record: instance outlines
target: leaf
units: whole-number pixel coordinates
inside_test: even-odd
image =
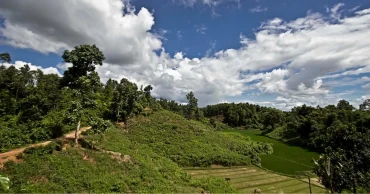
[[[0,185],[2,189],[6,191],[9,190],[10,186],[10,179],[6,176],[0,174]]]

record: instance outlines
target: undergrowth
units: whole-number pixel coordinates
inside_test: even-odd
[[[252,142],[247,136],[217,133],[214,128],[200,122],[187,120],[171,112],[163,111],[154,113],[149,116],[141,116],[130,120],[129,128],[118,128],[112,127],[103,134],[90,134],[85,136],[83,147],[76,148],[57,142],[45,147],[28,149],[19,159],[24,160],[20,163],[8,162],[0,172],[8,175],[11,181],[11,186],[9,192],[61,192],[65,193],[80,192],[115,192],[138,193],[162,193],[166,192],[185,193],[199,193],[203,190],[215,193],[233,193],[237,191],[224,179],[216,178],[192,179],[180,166],[208,166],[212,164],[231,165],[243,165],[259,162],[259,154],[265,154],[272,151],[269,144]]]

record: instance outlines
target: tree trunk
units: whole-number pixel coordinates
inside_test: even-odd
[[[356,181],[354,181],[353,186],[353,193],[356,194],[357,192],[356,185]]]
[[[330,182],[330,190],[332,194],[334,193],[333,185],[332,184],[331,179]]]
[[[308,176],[309,188],[310,194],[312,194],[311,183],[310,176]]]
[[[78,122],[77,128],[75,134],[75,144],[77,147],[78,143],[79,131],[81,122],[81,118]]]

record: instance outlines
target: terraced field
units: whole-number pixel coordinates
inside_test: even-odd
[[[207,177],[211,176],[225,178],[230,178],[230,183],[237,189],[242,193],[253,193],[254,188],[258,188],[262,190],[262,193],[309,193],[309,187],[308,183],[290,177],[284,176],[260,169],[252,166],[246,167],[219,168],[200,169],[194,168],[185,169],[192,177],[196,178]],[[324,193],[327,191],[325,189],[315,185],[312,185],[312,193]]]

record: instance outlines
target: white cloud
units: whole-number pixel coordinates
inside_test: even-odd
[[[240,2],[240,0],[172,0],[173,3],[183,5],[186,7],[193,7],[198,4],[199,5],[204,5],[209,7],[212,13],[212,16],[221,16],[216,12],[216,8],[222,4],[229,3],[229,5],[236,5],[239,9],[241,5]]]
[[[268,10],[268,8],[267,7],[263,7],[259,5],[255,7],[250,9],[251,14],[252,13],[255,13],[264,12]]]
[[[205,56],[205,57],[209,57],[214,50],[215,50],[216,44],[217,41],[215,40],[213,41],[211,41],[210,44],[210,48],[206,51]]]
[[[370,83],[368,83],[364,85],[361,87],[365,89],[370,89]]]
[[[162,48],[162,39],[155,34],[150,33],[154,23],[153,15],[144,7],[135,14],[132,7],[128,8],[119,0],[104,1],[96,0],[85,0],[77,1],[69,0],[52,2],[37,0],[31,2],[19,0],[5,0],[0,2],[0,15],[5,18],[5,23],[0,29],[1,34],[9,45],[24,48],[28,48],[46,53],[59,53],[65,49],[70,49],[77,44],[96,44],[104,53],[107,59],[103,66],[97,68],[102,80],[127,78],[140,84],[150,84],[154,86],[153,95],[184,102],[186,93],[192,90],[199,99],[200,105],[216,103],[227,99],[231,96],[239,96],[252,90],[256,90],[262,93],[274,94],[280,98],[271,100],[270,105],[285,109],[303,103],[311,105],[323,105],[353,94],[347,93],[337,94],[325,85],[329,78],[360,74],[365,71],[370,71],[370,40],[368,36],[370,29],[370,13],[363,10],[357,11],[355,16],[341,18],[340,6],[336,5],[328,15],[335,13],[335,18],[315,13],[290,21],[285,21],[280,18],[274,18],[263,23],[255,33],[255,38],[247,38],[240,34],[241,47],[219,51],[214,54],[198,58],[189,58],[180,52],[171,57],[163,48],[159,55],[154,52]],[[121,9],[127,10],[122,14]],[[63,69],[64,65],[57,66]]]
[[[349,12],[353,12],[359,9],[361,6],[356,6],[350,9],[349,8]]]
[[[175,3],[179,3],[189,7],[193,7],[195,4],[199,3],[205,5],[209,5],[207,6],[213,7],[217,6],[223,3],[229,2],[240,3],[240,0],[171,0]]]
[[[7,68],[11,66],[13,66],[17,69],[19,69],[24,66],[27,65],[30,67],[30,70],[34,70],[32,71],[39,69],[45,74],[57,74],[58,76],[62,76],[61,75],[57,69],[57,68],[52,67],[48,67],[44,68],[40,66],[32,65],[31,63],[27,63],[22,61],[15,61],[14,64],[10,63],[2,63],[1,65],[5,66]]]
[[[341,12],[343,11],[339,11],[341,10],[339,9],[345,5],[344,3],[339,3],[335,5],[334,4],[333,8],[330,9],[331,15],[332,18],[339,19],[341,16]]]
[[[327,86],[334,87],[351,86],[360,85],[367,82],[370,82],[370,78],[366,76],[364,76],[360,78],[355,78],[345,77],[341,79],[337,80],[331,80],[326,82],[325,85]]]
[[[204,35],[206,34],[205,30],[206,32],[207,28],[206,26],[202,24],[203,25],[195,25],[196,32]]]
[[[176,36],[177,34],[177,39],[180,40],[182,40],[183,36],[182,32],[181,31],[177,31]]]
[[[361,15],[363,15],[370,14],[370,9],[366,9],[356,12],[356,14]]]
[[[148,32],[154,24],[154,19],[151,13],[145,8],[140,9],[137,14],[133,14],[134,8],[131,6],[125,6],[122,1],[118,0],[105,1],[95,0],[83,0],[77,1],[71,0],[55,1],[39,1],[6,0],[0,2],[0,13],[6,20],[3,27],[0,28],[0,34],[6,38],[5,42],[15,47],[26,48],[30,48],[45,53],[60,53],[66,49],[70,49],[77,45],[87,43],[93,43],[99,45],[105,54],[109,63],[133,64],[139,61],[145,61],[150,62],[157,56],[151,51],[160,49],[162,46],[160,39],[154,34]],[[123,8],[125,12],[123,17],[122,13]]]

